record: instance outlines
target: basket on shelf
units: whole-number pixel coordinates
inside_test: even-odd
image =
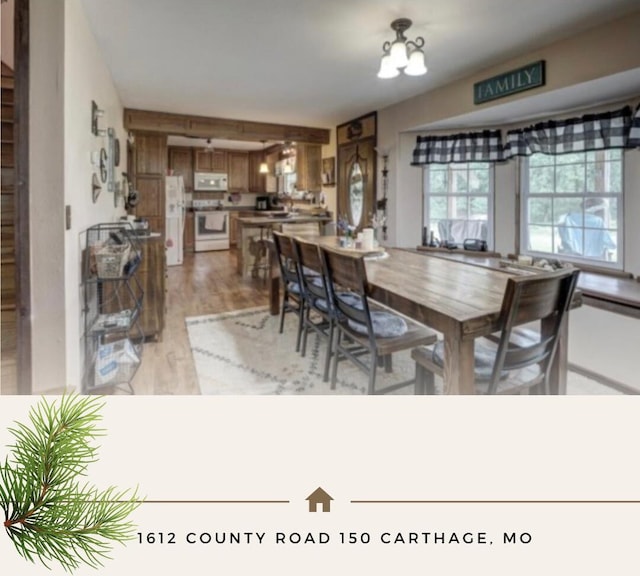
[[[128,261],[131,248],[131,244],[119,245],[106,244],[95,253],[97,275],[102,278],[116,278],[122,276],[124,271],[125,266]]]

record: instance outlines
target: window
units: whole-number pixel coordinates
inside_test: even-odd
[[[551,256],[565,260],[603,264],[612,267],[621,267],[622,253],[622,221],[623,151],[618,149],[605,150],[557,155],[534,154],[523,161],[523,187],[521,243],[522,252],[536,256]]]
[[[488,248],[492,248],[493,240],[493,163],[452,163],[450,164],[429,164],[424,170],[424,207],[423,224],[428,234],[426,240],[428,244],[432,238],[437,241],[462,246],[465,239],[481,239],[487,241]]]

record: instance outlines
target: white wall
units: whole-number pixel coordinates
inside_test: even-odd
[[[65,244],[64,227],[62,217],[65,202],[64,185],[64,148],[63,144],[64,116],[64,0],[32,0],[30,7],[30,81],[29,174],[31,249],[32,331],[32,361],[33,393],[40,393],[66,385],[66,343]]]
[[[92,201],[90,184],[93,172],[99,173],[99,168],[91,163],[91,152],[99,152],[101,147],[107,148],[107,136],[94,136],[91,131],[91,100],[95,101],[104,112],[98,123],[101,129],[114,128],[121,144],[120,165],[116,170],[116,182],[120,179],[126,160],[126,133],[123,126],[123,108],[109,72],[90,29],[80,0],[65,0],[65,125],[65,204],[71,206],[72,216],[72,228],[65,233],[65,248],[67,363],[67,381],[70,386],[79,386],[82,377],[81,364],[81,340],[83,332],[83,319],[80,308],[83,298],[81,267],[82,251],[86,241],[85,231],[89,226],[102,222],[110,222],[125,214],[123,203],[120,198],[117,209],[114,204],[114,193],[108,191],[105,183],[96,203]]]
[[[106,146],[106,138],[96,137],[91,133],[91,101],[95,100],[106,113],[100,120],[100,128],[114,127],[122,145],[121,166],[117,171],[118,177],[126,164],[125,132],[122,125],[123,109],[109,73],[87,24],[80,0],[31,0],[31,68],[30,179],[32,252],[31,260],[33,315],[33,393],[39,393],[69,387],[77,390],[81,382],[81,340],[82,328],[81,251],[86,228],[96,223],[115,221],[124,211],[122,204],[115,208],[113,194],[103,190],[96,204],[91,201],[91,176],[98,168],[90,164],[91,152]],[[65,208],[71,206],[71,229],[65,231]]]

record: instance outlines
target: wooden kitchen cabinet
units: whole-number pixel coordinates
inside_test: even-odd
[[[148,221],[150,231],[164,233],[165,229],[165,195],[164,176],[148,175],[137,174],[136,179],[136,187],[139,196],[139,200],[133,211],[138,218],[143,218]]]
[[[195,252],[195,240],[194,217],[194,212],[190,210],[187,210],[185,217],[184,235],[183,242],[184,252]]]
[[[255,151],[249,152],[248,172],[249,190],[250,193],[264,194],[266,186],[266,174],[260,173],[259,168],[265,157],[264,154],[261,150],[259,151]]]
[[[229,151],[227,155],[228,177],[228,188],[229,192],[247,193],[249,190],[249,156],[247,152],[237,151]]]
[[[164,241],[164,237],[148,238],[141,240],[142,257],[137,276],[143,292],[143,301],[140,316],[140,324],[145,339],[152,338],[157,340],[161,338],[165,322],[165,295],[166,259]]]
[[[168,150],[169,157],[168,164],[169,170],[173,170],[173,174],[182,176],[184,183],[186,193],[193,193],[193,175],[194,171],[193,158],[193,149],[190,147],[169,147]]]
[[[226,173],[228,169],[228,155],[226,150],[215,149],[210,151],[200,150],[194,150],[194,171],[201,172],[217,172]]]
[[[166,172],[168,158],[167,151],[167,136],[163,134],[162,135],[144,134],[135,134],[135,147],[134,151],[135,157],[135,171],[137,175],[160,175],[164,176]]]
[[[129,167],[129,174],[138,193],[139,199],[138,203],[132,211],[139,218],[148,219],[150,231],[159,232],[164,235],[165,229],[165,177],[168,161],[167,135],[134,133],[134,143],[130,156],[133,162]]]
[[[237,234],[238,226],[237,219],[241,213],[232,211],[229,214],[229,238],[230,248],[236,248],[238,243]]]
[[[314,192],[320,192],[322,188],[322,161],[321,146],[314,144],[298,144],[296,148],[296,186],[298,190]]]

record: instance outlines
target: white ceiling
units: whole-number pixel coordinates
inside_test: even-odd
[[[226,118],[323,127],[330,127],[432,89],[590,27],[638,9],[637,0],[200,0],[82,0],[90,23],[125,107]],[[425,36],[428,74],[421,77],[400,76],[387,81],[376,78],[383,42],[395,38],[389,22],[398,17],[409,17],[415,24],[405,33],[409,39]]]

